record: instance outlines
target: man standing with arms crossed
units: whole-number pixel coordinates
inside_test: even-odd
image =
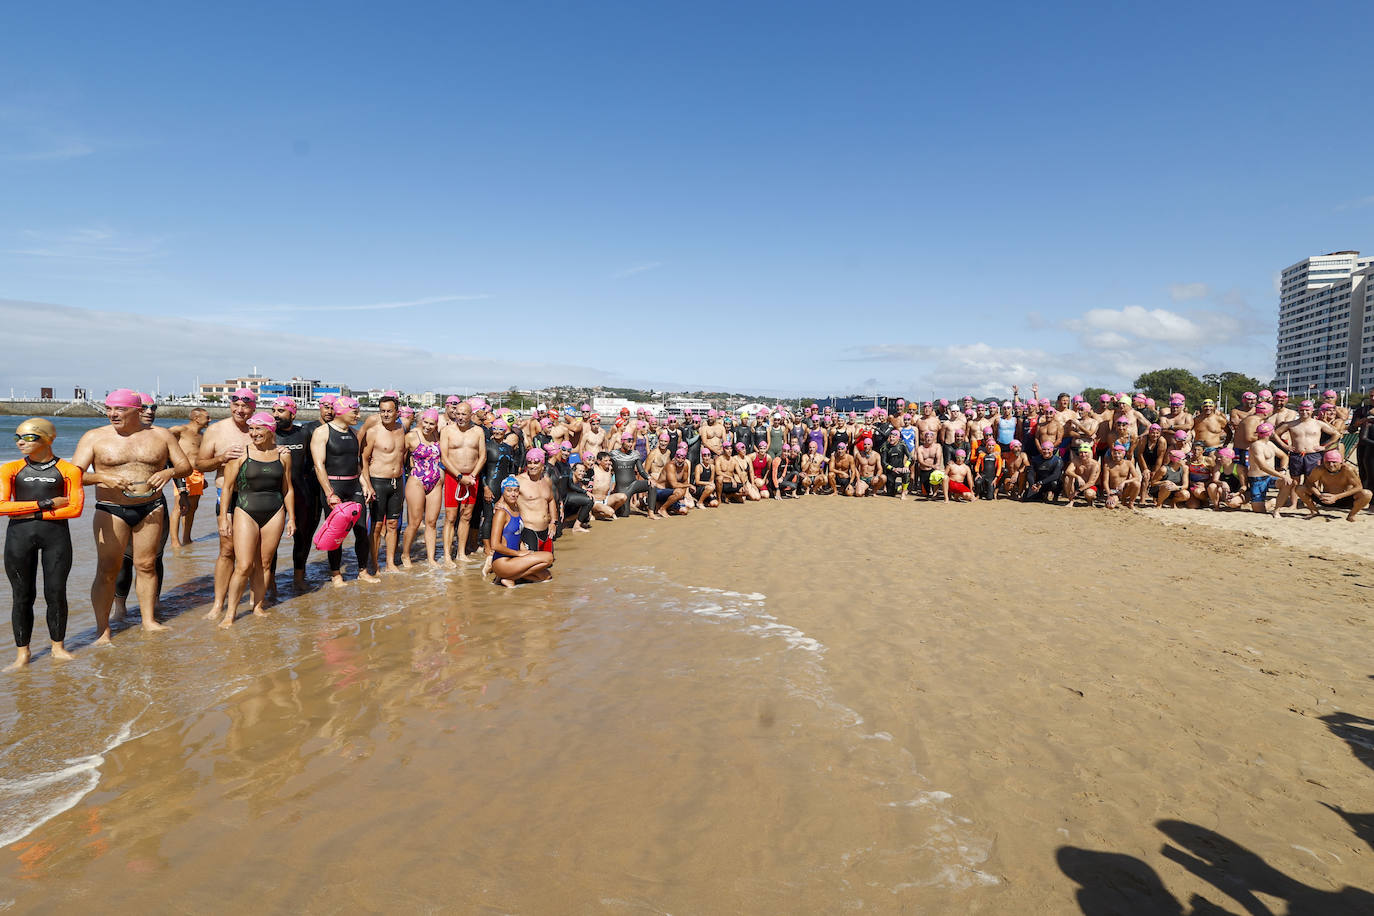
[[[450,424],[443,427],[440,433],[441,461],[445,469],[444,494],[445,519],[444,536],[444,561],[446,566],[455,566],[454,553],[455,527],[457,534],[457,557],[467,561],[468,540],[474,506],[477,504],[481,473],[486,461],[486,441],[482,430],[472,424],[472,405],[466,401],[449,407]]]

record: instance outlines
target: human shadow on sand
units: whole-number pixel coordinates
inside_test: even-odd
[[[1368,767],[1374,770],[1374,719],[1343,712],[1339,712],[1320,717],[1332,733],[1346,742],[1354,756]],[[1374,812],[1362,814],[1346,811],[1341,806],[1321,803],[1342,817],[1356,834],[1374,850]]]
[[[1333,891],[1311,887],[1280,872],[1255,853],[1213,830],[1183,821],[1161,820],[1154,825],[1172,842],[1164,844],[1160,853],[1203,880],[1229,898],[1224,906],[1196,893],[1184,904],[1169,892],[1160,876],[1147,863],[1129,855],[1062,846],[1055,854],[1061,870],[1080,886],[1075,898],[1086,916],[1153,916],[1167,914],[1198,916],[1227,913],[1244,913],[1263,916],[1285,913],[1294,916],[1326,916],[1374,913],[1374,893],[1349,886]],[[1260,899],[1259,894],[1285,901],[1286,907],[1276,911]]]

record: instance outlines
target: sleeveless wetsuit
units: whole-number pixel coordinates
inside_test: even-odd
[[[68,614],[66,583],[72,564],[72,551],[68,520],[81,515],[84,503],[82,472],[69,462],[55,458],[37,465],[23,458],[0,466],[0,515],[9,517],[4,548],[4,564],[11,591],[13,637],[18,648],[28,647],[31,638],[37,589],[37,573],[41,563],[48,632],[51,642],[61,642],[65,637]],[[50,500],[66,496],[69,505],[53,510]]]
[[[311,433],[320,425],[316,422],[305,424],[290,424],[284,431],[279,425],[276,434],[277,445],[286,448],[291,456],[291,473],[296,532],[293,539],[292,556],[293,568],[298,571],[305,570],[310,551],[313,547],[312,538],[318,524],[320,512],[320,489],[314,470],[310,449]]]
[[[342,501],[358,503],[363,509],[353,527],[355,553],[361,569],[364,564],[370,565],[370,554],[366,507],[359,478],[360,468],[360,456],[357,437],[350,427],[341,431],[329,424],[323,465],[332,493]],[[331,572],[337,572],[342,568],[343,544],[327,553],[328,566]]]

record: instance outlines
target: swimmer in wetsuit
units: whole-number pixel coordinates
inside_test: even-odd
[[[615,492],[626,495],[626,501],[621,506],[618,513],[622,518],[629,515],[631,502],[636,494],[645,494],[648,517],[652,519],[660,518],[657,511],[657,490],[650,482],[643,463],[634,447],[635,443],[633,433],[626,432],[621,435],[619,449],[611,454],[611,462],[615,480]]]
[[[291,454],[278,454],[275,438],[276,419],[268,413],[256,413],[248,420],[250,443],[243,457],[233,460],[226,466],[219,525],[221,535],[233,538],[235,564],[229,587],[221,628],[228,628],[234,623],[236,610],[246,583],[251,586],[254,616],[266,616],[264,604],[272,562],[283,533],[293,536],[295,528]]]
[[[494,505],[492,531],[487,545],[492,555],[492,568],[497,584],[508,587],[527,582],[544,581],[552,577],[549,569],[555,561],[552,552],[532,549],[527,546],[518,500],[522,483],[514,476],[508,476],[501,483],[501,499]]]
[[[81,472],[75,465],[54,457],[51,446],[57,435],[53,422],[39,417],[20,422],[15,432],[16,446],[24,457],[0,466],[0,515],[8,518],[4,549],[4,565],[12,596],[12,630],[17,649],[15,661],[4,669],[9,672],[25,666],[31,658],[30,643],[34,620],[34,606],[37,594],[37,574],[41,564],[48,631],[53,659],[71,659],[64,645],[68,614],[66,583],[73,560],[68,520],[80,516],[84,503]]]
[[[368,532],[366,522],[366,505],[374,496],[370,482],[364,478],[360,479],[361,457],[358,441],[352,427],[357,422],[360,406],[352,397],[339,397],[335,402],[335,416],[329,423],[315,430],[312,436],[311,451],[316,477],[324,491],[330,511],[343,501],[357,502],[363,509],[352,529],[359,570],[358,579],[372,584],[381,581],[366,567],[370,557]],[[343,587],[342,560],[343,550],[342,545],[326,553],[333,585]]]
[[[314,477],[310,451],[311,432],[320,424],[296,424],[295,419],[298,407],[293,397],[283,396],[275,399],[272,406],[272,414],[276,422],[275,437],[278,448],[283,449],[291,456],[290,470],[295,517],[295,532],[292,538],[293,585],[298,590],[304,590],[306,567],[310,552],[313,547],[312,538],[319,522],[318,485]],[[268,599],[275,599],[276,556],[274,553],[268,581]],[[332,399],[328,408],[332,419]]]

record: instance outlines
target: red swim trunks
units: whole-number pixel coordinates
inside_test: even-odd
[[[446,472],[444,479],[444,507],[449,508],[454,508],[465,505],[475,505],[477,501],[478,488],[479,484],[475,483],[471,484],[460,483],[458,479]]]
[[[948,483],[948,488],[951,493],[962,494],[966,494],[971,492],[970,488],[961,482],[950,480]]]

